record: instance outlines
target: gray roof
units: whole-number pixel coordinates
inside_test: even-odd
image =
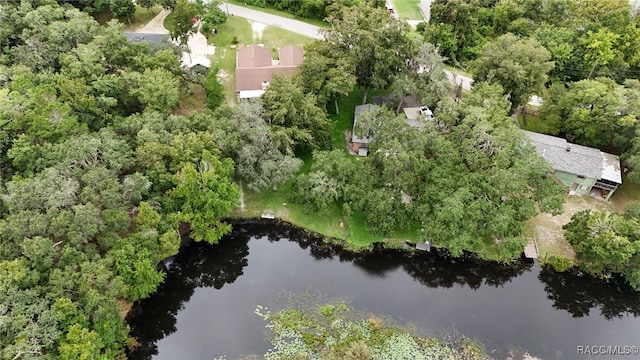
[[[125,32],[126,37],[133,42],[143,42],[157,43],[165,41],[170,41],[170,36],[167,34],[140,33]]]
[[[352,136],[352,143],[362,143],[366,144],[370,142],[372,138],[366,137],[361,138],[355,133],[356,125],[358,117],[361,113],[370,109],[375,105],[372,104],[362,104],[364,105],[359,105],[355,107],[354,122]]]
[[[619,161],[617,156],[601,152],[600,150],[575,144],[568,143],[565,139],[537,133],[528,131],[524,131],[529,138],[532,144],[536,149],[537,154],[551,164],[555,170],[561,171],[596,179],[605,179],[622,184]]]

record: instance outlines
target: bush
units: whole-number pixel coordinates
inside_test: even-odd
[[[234,45],[236,45],[240,42],[239,41],[237,36],[233,36],[231,43]]]
[[[545,260],[545,264],[551,266],[554,270],[558,272],[562,272],[566,271],[574,265],[573,261],[559,256],[552,256],[546,259]]]

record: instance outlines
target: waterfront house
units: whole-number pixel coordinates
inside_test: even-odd
[[[528,131],[524,131],[535,148],[538,155],[546,160],[554,168],[556,177],[573,192],[583,195],[590,195],[603,198],[608,201],[617,188],[622,182],[620,162],[618,156],[606,153],[596,149],[567,142],[565,139]]]

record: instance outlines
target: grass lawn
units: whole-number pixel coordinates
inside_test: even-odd
[[[251,27],[246,19],[239,17],[229,17],[227,21],[219,27],[217,33],[209,37],[209,41],[216,46],[216,51],[212,59],[212,64],[218,64],[224,73],[222,81],[226,91],[226,100],[230,105],[234,105],[236,100],[235,79],[236,50],[238,46],[248,45],[253,43],[253,35]],[[232,48],[234,36],[237,37],[238,43],[235,48]]]
[[[118,18],[119,22],[125,25],[125,30],[129,31],[134,30],[145,25],[159,13],[163,9],[159,6],[155,6],[151,8],[151,12],[147,9],[136,5],[136,11],[134,15],[129,19],[125,18]],[[108,8],[103,11],[94,15],[94,18],[102,25],[106,25],[107,22],[114,18],[112,13],[109,8]]]
[[[205,95],[205,91],[203,87],[199,85],[195,84],[189,84],[188,90],[181,90],[179,96],[180,102],[180,106],[172,112],[175,114],[180,115],[187,115],[193,112],[204,110],[206,108]]]
[[[270,49],[283,47],[292,44],[302,47],[314,41],[314,39],[280,28],[271,26],[267,26],[263,31],[261,39],[256,39],[255,43],[262,43],[265,47]]]
[[[400,18],[408,20],[423,20],[424,18],[418,7],[420,0],[392,0],[395,10],[400,17]]]
[[[164,27],[170,32],[174,30],[175,28],[175,21],[173,12],[166,16],[163,22]]]
[[[622,179],[624,183],[620,185],[612,196],[610,200],[609,205],[612,210],[620,213],[624,212],[624,207],[629,201],[636,200],[640,200],[640,185],[637,184],[629,180],[625,174]]]
[[[229,0],[228,3],[236,5],[246,7],[246,8],[283,17],[286,18],[300,21],[324,28],[330,29],[331,25],[321,20],[311,19],[305,18],[294,15],[287,12],[269,8],[265,8],[251,5],[245,5],[244,1],[233,0]]]
[[[521,114],[518,114],[518,120],[519,124],[522,129],[534,132],[546,134],[550,133],[549,125],[541,119],[539,115],[527,114],[526,117],[526,126]]]

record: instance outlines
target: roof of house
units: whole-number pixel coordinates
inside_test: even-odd
[[[359,105],[355,107],[354,119],[354,123],[353,127],[354,131],[352,133],[352,143],[358,143],[365,144],[370,143],[371,139],[370,137],[366,137],[360,138],[355,132],[356,125],[358,117],[361,113],[370,109],[375,105],[371,104],[362,104],[364,105]]]
[[[236,92],[243,92],[255,90],[263,90],[263,83],[271,82],[275,73],[286,74],[292,74],[297,70],[297,66],[302,62],[303,54],[301,49],[292,45],[280,49],[280,56],[286,58],[284,63],[273,65],[271,51],[259,45],[250,45],[238,50],[237,54],[236,71]]]
[[[272,65],[272,54],[270,50],[258,45],[248,45],[248,46],[238,49],[237,53],[237,57],[236,68],[245,68],[266,67]]]
[[[139,33],[125,32],[125,36],[132,42],[142,42],[157,43],[170,40],[169,34],[165,34],[143,33]]]
[[[537,154],[545,159],[556,170],[596,179],[603,179],[615,182],[621,184],[620,164],[617,156],[605,153],[597,149],[575,144],[568,143],[565,139],[537,133],[528,131],[524,131],[536,149]]]
[[[293,45],[289,45],[279,49],[279,61],[281,66],[297,66],[301,65],[304,59],[304,51],[300,47]]]

